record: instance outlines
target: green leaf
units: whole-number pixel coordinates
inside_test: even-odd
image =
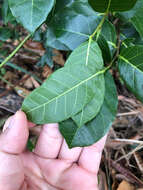
[[[81,63],[86,65],[92,68],[93,66],[95,70],[100,71],[103,67],[103,61],[101,51],[98,45],[95,41],[91,40],[87,41],[82,44],[76,49],[71,54],[65,65],[66,66],[73,65],[77,65]],[[77,126],[81,126],[87,122],[95,117],[99,111],[103,102],[104,98],[105,85],[102,81],[102,84],[98,78],[97,77],[95,81],[96,85],[96,88],[93,88],[94,93],[95,95],[91,102],[89,102],[86,106],[81,112],[71,118],[76,122]]]
[[[143,16],[143,7],[141,7],[141,8],[137,10],[136,14],[131,18],[131,22],[132,22],[136,29],[139,33],[142,39],[143,37],[143,24],[142,20]]]
[[[119,17],[123,20],[125,21],[129,21],[129,19],[130,19],[135,15],[139,8],[140,9],[142,6],[143,8],[143,1],[142,0],[138,0],[135,5],[131,10],[124,12],[122,12],[118,13]]]
[[[94,62],[92,61],[93,57],[88,55],[88,51],[87,46],[84,46],[87,52],[87,57],[85,65],[82,60],[79,62],[79,55],[81,52],[76,49],[76,56],[70,61],[74,62],[78,62],[78,64],[71,64],[57,71],[50,76],[41,87],[33,91],[25,100],[22,107],[23,111],[27,114],[29,120],[33,121],[35,123],[41,124],[45,123],[58,122],[62,121],[71,117],[83,109],[85,105],[91,101],[94,96],[97,96],[95,90],[98,92],[100,88],[104,86],[104,74],[105,70],[97,69]],[[102,69],[103,61],[99,59],[99,63],[95,63],[99,65],[101,64]],[[100,100],[104,94],[97,97],[97,101],[101,102]],[[93,64],[88,64],[91,63]]]
[[[91,35],[99,23],[99,22],[102,17],[96,14],[98,13],[94,12],[88,4],[82,1],[76,0],[78,1],[72,1],[62,6],[55,7],[56,12],[55,10],[54,16],[52,16],[52,18],[51,22],[47,24],[48,26],[46,37],[47,39],[46,44],[51,47],[62,50],[73,50],[89,38],[89,35]]]
[[[132,9],[135,4],[138,1],[136,0],[111,0],[110,8],[109,10],[113,12],[116,11],[116,12],[121,11],[126,11]],[[95,11],[100,12],[106,12],[109,2],[109,0],[88,0],[89,3]]]
[[[9,22],[11,22],[15,21],[15,19],[12,14],[9,7],[8,2],[8,0],[4,0],[2,7],[2,17],[5,25],[6,24]]]
[[[0,27],[0,41],[4,41],[3,42],[7,40],[12,37],[13,33],[13,31],[9,28],[7,27],[3,28],[5,27]]]
[[[122,50],[121,52],[118,66],[120,74],[122,78],[125,82],[125,83],[129,89],[129,90],[133,92],[136,97],[142,102],[143,102],[143,46],[133,46]]]
[[[67,143],[70,148],[77,147],[82,147],[91,145],[96,142],[106,134],[111,126],[115,118],[117,110],[118,99],[117,98],[116,86],[115,85],[112,77],[111,74],[107,73],[105,75],[105,96],[103,104],[100,111],[96,117],[85,125],[79,128],[80,127],[77,127],[73,120],[70,119],[60,123],[60,131],[66,140]]]
[[[54,6],[55,0],[19,0],[9,0],[9,5],[11,10],[14,17],[16,17],[17,21],[21,23],[29,32],[33,33],[46,19],[53,6]]]
[[[97,41],[99,46],[102,51],[103,58],[105,62],[111,62],[111,61],[116,49],[116,40],[117,42],[116,31],[114,25],[107,20],[106,20],[103,25],[99,36]]]
[[[53,68],[54,64],[53,59],[54,54],[53,53],[53,48],[47,47],[45,53],[41,58],[37,64],[35,64],[39,67],[45,67],[43,66],[47,65],[51,68]]]
[[[131,34],[130,38],[131,37],[135,37],[135,42],[136,40],[138,44],[141,44],[141,39],[136,35],[134,35],[132,31],[136,29],[140,35],[140,36],[143,40],[143,25],[141,21],[143,16],[143,2],[142,0],[138,0],[135,6],[134,7],[134,8],[129,11],[123,13],[119,13],[118,15],[120,19],[126,23],[127,24],[123,26],[124,31],[127,27],[128,26],[130,26],[127,32],[126,30],[126,32]],[[121,30],[121,27],[120,28]]]

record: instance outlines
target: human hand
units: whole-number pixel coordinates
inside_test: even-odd
[[[89,147],[83,148],[78,148],[68,149],[66,142],[63,139],[58,129],[58,124],[48,124],[44,125],[39,137],[37,144],[34,151],[32,153],[25,150],[29,134],[28,123],[25,115],[22,111],[18,111],[15,115],[10,118],[5,124],[4,128],[4,132],[0,136],[0,190],[98,190],[98,184],[97,175],[100,163],[102,151],[105,143],[106,137],[102,138],[99,142]]]

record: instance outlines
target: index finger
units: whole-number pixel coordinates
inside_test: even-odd
[[[103,148],[104,148],[107,136],[107,135],[105,136],[96,143],[91,146],[83,148],[83,150],[80,156],[78,163],[78,165],[87,170],[90,172],[96,173],[97,175],[99,168],[101,159]]]

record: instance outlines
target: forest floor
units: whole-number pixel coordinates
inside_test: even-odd
[[[118,109],[118,113],[115,121],[112,126],[108,136],[107,142],[103,153],[101,165],[99,173],[100,190],[140,190],[143,186],[143,104],[136,100],[136,98],[130,94],[126,88],[115,78],[117,86],[118,96],[119,102]],[[53,65],[51,69],[47,64],[40,68],[37,64],[41,56],[45,54],[45,50],[41,43],[29,40],[25,44],[20,50],[1,71],[0,76],[0,129],[2,130],[3,125],[6,120],[9,116],[17,111],[21,106],[23,99],[35,88],[39,87],[40,83],[44,81],[52,72],[59,68],[63,66],[66,60],[66,56],[65,52],[53,50],[53,55],[52,57]],[[0,51],[10,53],[19,43],[16,39],[15,41],[7,40],[0,49]],[[30,133],[29,147],[31,150],[33,145],[36,141],[37,137],[42,127],[38,126],[33,128]]]

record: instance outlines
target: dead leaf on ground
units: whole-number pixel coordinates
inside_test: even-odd
[[[30,91],[26,89],[19,86],[17,86],[13,89],[15,89],[16,93],[20,96],[24,98],[28,96],[30,93]]]
[[[134,154],[133,154],[139,169],[140,169],[140,170],[143,175],[143,159],[138,152],[134,152]]]
[[[32,77],[31,77],[27,79],[24,84],[24,87],[28,89],[32,89],[33,87],[36,88],[40,86],[38,82]]]
[[[24,48],[28,50],[32,51],[40,55],[41,56],[43,56],[45,52],[45,50],[43,46],[40,42],[32,41],[33,40],[29,40],[24,44]]]
[[[64,66],[65,62],[64,57],[63,59],[63,54],[59,51],[55,49],[53,51],[54,56],[53,57],[53,61],[62,66]]]
[[[43,69],[42,75],[45,79],[46,78],[52,73],[52,70],[49,66],[45,65]]]
[[[110,163],[112,167],[116,169],[119,173],[125,176],[130,183],[135,184],[139,186],[143,186],[143,181],[142,181],[128,169],[123,166],[125,165],[121,165],[121,162],[120,164],[110,159]]]
[[[12,113],[14,113],[18,110],[20,109],[23,99],[23,98],[19,96],[12,92],[8,93],[10,94],[4,96],[0,98],[0,108],[4,110],[8,111]],[[1,89],[0,87],[0,93],[1,93],[6,89]]]
[[[31,76],[31,80],[32,82],[34,87],[37,88],[41,85],[32,77]]]
[[[99,172],[99,176],[98,174],[99,178],[99,184],[98,187],[99,185],[99,190],[108,190],[108,187],[105,173],[101,170]]]
[[[116,190],[135,190],[135,187],[126,181],[122,181],[118,187],[118,189]]]
[[[8,81],[11,82],[15,79],[16,80],[18,78],[16,74],[14,72],[8,71],[7,71],[3,78]]]

